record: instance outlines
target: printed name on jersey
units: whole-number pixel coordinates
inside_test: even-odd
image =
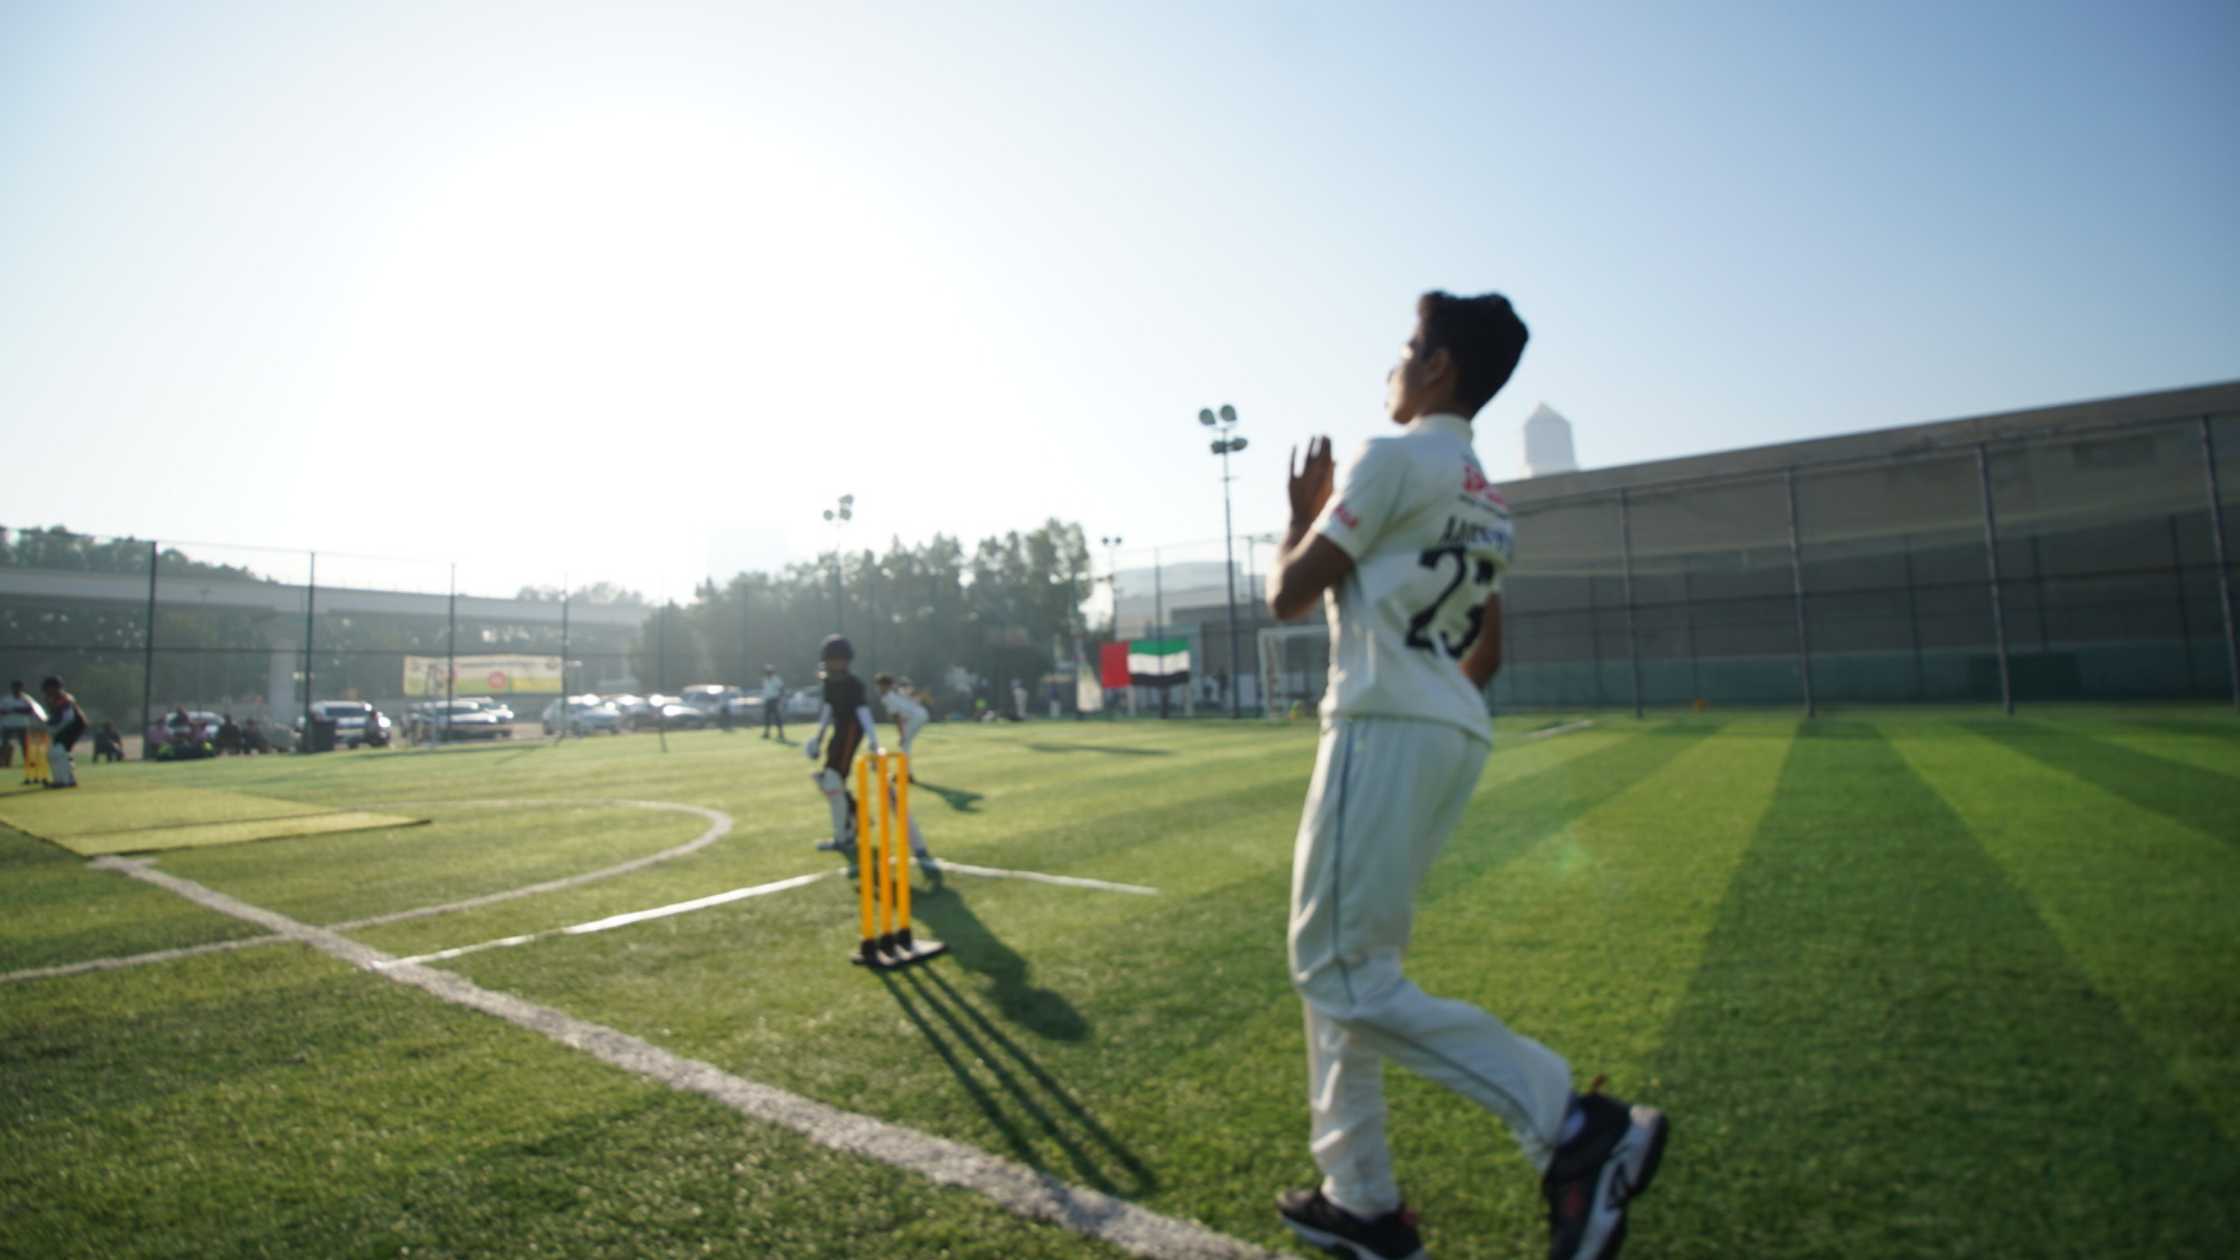
[[[1466,547],[1490,546],[1506,550],[1510,544],[1511,530],[1505,517],[1498,523],[1483,523],[1468,521],[1458,517],[1449,516],[1440,536],[1441,543],[1459,543]]]

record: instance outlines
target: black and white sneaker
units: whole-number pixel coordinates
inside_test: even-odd
[[[1670,1125],[1659,1108],[1627,1105],[1598,1093],[1602,1080],[1598,1076],[1586,1095],[1578,1096],[1573,1104],[1584,1113],[1584,1127],[1572,1140],[1558,1149],[1543,1178],[1550,1230],[1549,1260],[1615,1260],[1625,1239],[1628,1204],[1648,1189],[1660,1165]]]
[[[1276,1198],[1277,1209],[1284,1222],[1306,1243],[1348,1260],[1429,1260],[1416,1227],[1416,1215],[1405,1205],[1373,1220],[1363,1220],[1328,1200],[1319,1188],[1287,1191]]]

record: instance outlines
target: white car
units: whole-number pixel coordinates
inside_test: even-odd
[[[605,733],[619,735],[623,729],[621,715],[614,706],[604,703],[595,694],[569,698],[565,703],[567,726],[576,734]],[[547,705],[540,716],[545,734],[552,734],[561,730],[562,701],[554,700]]]
[[[516,714],[507,702],[487,697],[459,697],[459,701],[476,705],[484,711],[492,713],[499,721],[510,724],[516,720]]]
[[[310,705],[312,717],[335,722],[335,741],[338,746],[353,749],[363,746],[385,747],[389,744],[393,726],[392,721],[368,703],[359,701],[318,701]],[[298,717],[295,724],[298,735],[302,734],[303,719]]]
[[[684,688],[680,698],[681,702],[701,710],[712,717],[728,711],[734,713],[740,712],[739,702],[745,699],[745,694],[740,687],[723,684],[695,684]]]
[[[785,717],[798,719],[814,719],[822,712],[823,700],[821,685],[798,688],[785,697],[783,712]]]
[[[448,702],[437,701],[417,706],[408,719],[413,738],[417,741],[493,740],[512,737],[511,723],[499,721],[496,715],[469,701],[456,700]]]

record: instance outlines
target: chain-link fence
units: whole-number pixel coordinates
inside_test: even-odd
[[[0,674],[35,691],[41,678],[59,675],[96,726],[113,725],[129,755],[208,745],[284,748],[315,732],[314,718],[337,716],[342,744],[487,732],[493,739],[540,727],[545,708],[562,693],[634,685],[651,608],[587,600],[562,584],[476,588],[473,572],[448,563],[79,534],[56,529],[0,529]],[[498,720],[452,721],[469,699]],[[378,720],[347,707],[371,705]]]
[[[1490,699],[1496,708],[1938,702],[1979,704],[2236,697],[2229,515],[2240,492],[2240,385],[2188,392],[2212,404],[2176,413],[2148,398],[1763,449],[1509,484],[1519,550],[1505,583],[1506,655]],[[403,729],[432,706],[473,698],[512,699],[519,724],[535,723],[560,692],[671,691],[718,676],[747,682],[756,662],[822,633],[821,586],[811,616],[750,581],[730,600],[652,609],[607,586],[505,582],[453,564],[0,528],[0,679],[62,675],[96,722],[113,722],[129,745],[167,738],[167,718],[251,721],[283,741],[320,701],[371,703]],[[1092,667],[1100,640],[1184,645],[1188,684],[1137,690],[1133,712],[1173,716],[1287,712],[1319,701],[1328,648],[1312,631],[1278,630],[1263,608],[1271,533],[1175,544],[1096,538],[1103,569],[1080,659],[1070,643],[1001,640],[947,616],[938,581],[911,607],[929,656],[1022,685],[1033,713],[1075,694],[1064,671]],[[851,596],[871,615],[858,638],[876,656],[884,628],[908,620],[880,602],[912,579],[889,574]]]
[[[1506,655],[1490,697],[1496,709],[1862,703],[2003,704],[2075,700],[2236,699],[2229,517],[2240,486],[2240,386],[2188,391],[2213,405],[2172,415],[2150,398],[1953,423],[1687,461],[1687,476],[1653,466],[1508,484],[1519,539],[1515,566],[1505,581]],[[1231,674],[1220,541],[1118,555],[1118,633],[1186,636],[1209,676]],[[1318,700],[1328,651],[1298,633],[1267,636],[1258,580],[1268,549],[1236,543],[1242,708],[1257,709],[1265,692],[1281,711]]]

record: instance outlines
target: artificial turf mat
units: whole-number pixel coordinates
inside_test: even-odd
[[[36,789],[0,795],[0,824],[52,842],[84,856],[184,848],[412,825],[425,819],[360,811],[342,811],[326,806],[240,792],[166,785],[138,786],[100,784],[67,791]]]
[[[180,849],[421,825],[428,819],[360,811],[347,811],[251,820],[155,827],[129,831],[62,838],[53,842],[84,856]]]

